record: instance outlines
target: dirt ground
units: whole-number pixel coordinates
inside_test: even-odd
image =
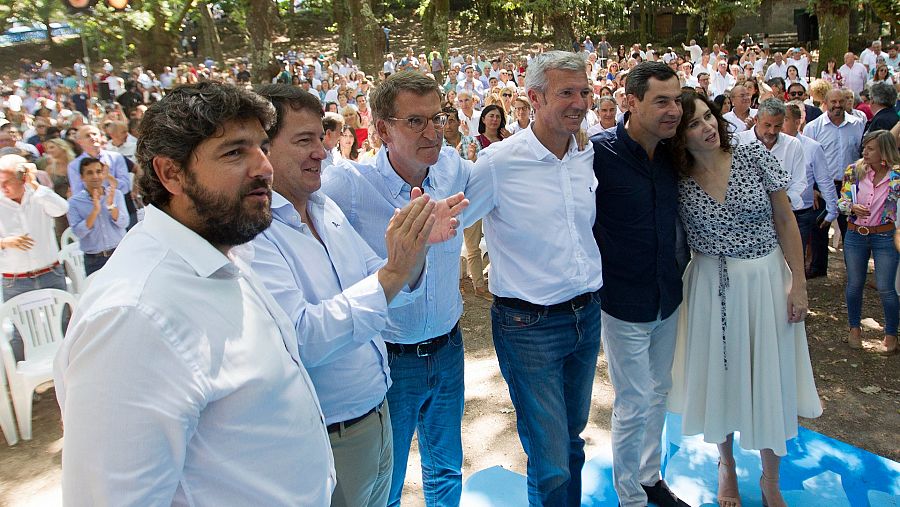
[[[851,350],[839,341],[846,332],[843,298],[844,274],[841,259],[833,253],[829,277],[809,281],[809,294],[812,311],[807,324],[811,354],[818,387],[825,409],[820,419],[800,421],[804,426],[894,460],[900,460],[900,439],[896,437],[900,424],[900,356],[883,357],[873,352],[879,341],[879,330],[865,330],[865,350]],[[497,464],[524,474],[525,458],[516,433],[514,412],[505,383],[500,373],[492,343],[488,302],[465,294],[465,310],[462,321],[466,350],[466,409],[463,423],[464,479],[475,472]],[[34,406],[33,440],[10,447],[0,444],[0,506],[54,506],[60,504],[60,478],[62,435],[54,391],[49,389]],[[613,391],[607,373],[605,359],[601,353],[597,367],[589,425],[584,434],[587,444],[586,451],[588,459],[608,444]],[[407,474],[404,505],[422,506],[420,465],[415,451],[411,456]],[[866,288],[863,317],[873,319],[872,324],[882,321],[881,307],[875,289]]]

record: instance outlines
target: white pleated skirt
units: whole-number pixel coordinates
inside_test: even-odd
[[[684,301],[680,310],[677,341],[673,366],[673,386],[668,401],[670,411],[682,414],[682,432],[686,435],[703,434],[705,442],[722,443],[729,433],[740,432],[740,446],[747,450],[771,449],[779,456],[786,455],[786,442],[798,434],[798,417],[817,418],[822,412],[811,366],[804,323],[794,324],[788,322],[787,297],[791,281],[791,274],[780,247],[772,252],[758,259],[726,258],[728,283],[725,295],[727,324],[723,336],[719,287],[719,259],[694,252],[684,275]]]

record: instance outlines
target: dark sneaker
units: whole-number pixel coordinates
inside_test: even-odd
[[[690,507],[690,505],[678,498],[669,488],[665,481],[659,480],[655,485],[651,486],[641,485],[647,495],[649,502],[659,507]]]

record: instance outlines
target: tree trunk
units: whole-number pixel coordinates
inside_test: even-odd
[[[422,15],[422,27],[425,45],[428,50],[437,50],[446,61],[449,53],[449,37],[448,33],[449,23],[449,0],[427,0],[428,3]]]
[[[349,6],[353,23],[353,31],[356,37],[358,52],[359,67],[367,74],[374,75],[382,68],[382,58],[385,45],[384,34],[371,8],[371,4],[366,0],[349,0]]]
[[[572,18],[570,13],[562,11],[551,11],[547,16],[552,32],[553,42],[556,50],[567,50],[571,51],[572,45],[574,38],[574,32],[572,26]]]
[[[211,11],[211,5],[208,3],[204,3],[198,6],[201,16],[200,15],[201,35],[200,43],[201,50],[204,55],[212,57],[215,61],[222,65],[224,61],[221,45],[221,41]]]
[[[639,42],[643,48],[646,44],[647,40],[646,11],[646,1],[642,0],[638,3],[639,15],[639,24],[638,28],[639,34]]]
[[[272,41],[274,34],[274,28],[277,21],[276,5],[270,0],[248,0],[247,18],[246,22],[250,40],[250,62],[252,66],[251,76],[254,83],[268,83],[280,70],[273,57]]]
[[[843,55],[848,51],[849,43],[849,7],[839,0],[817,0],[815,7],[819,30],[819,62],[827,62],[831,57],[839,62],[843,60]]]
[[[347,0],[332,0],[332,17],[338,28],[338,56],[351,56],[353,53],[353,26],[350,11]]]

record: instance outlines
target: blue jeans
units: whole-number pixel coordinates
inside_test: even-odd
[[[464,349],[461,331],[457,330],[449,339],[447,344],[431,356],[419,357],[414,353],[397,354],[389,351],[389,362],[392,384],[387,394],[393,437],[393,469],[388,506],[399,506],[404,483],[410,446],[413,434],[417,431],[423,478],[423,489],[426,506],[459,506],[462,488],[462,457],[461,426],[464,404]]]
[[[508,385],[510,396],[516,410],[518,434],[527,457],[527,476],[529,504],[533,506],[581,506],[581,474],[584,461],[584,441],[580,435],[588,420],[592,387],[600,345],[600,296],[595,294],[586,306],[555,312],[543,311],[537,312],[511,308],[496,303],[491,307],[493,339],[501,371]]]
[[[4,302],[24,293],[40,289],[51,288],[59,289],[65,291],[67,288],[63,266],[58,265],[49,272],[32,278],[2,278],[2,293]],[[10,343],[16,361],[20,361],[24,360],[24,344],[18,332],[14,330]],[[70,308],[65,308],[63,316],[64,327],[68,321]]]
[[[893,244],[893,231],[864,236],[855,231],[848,230],[844,240],[844,254],[847,276],[846,298],[849,326],[854,329],[860,326],[862,299],[869,257],[874,258],[876,283],[884,311],[884,334],[896,336],[900,317],[900,305],[895,287],[895,278],[900,257]]]

